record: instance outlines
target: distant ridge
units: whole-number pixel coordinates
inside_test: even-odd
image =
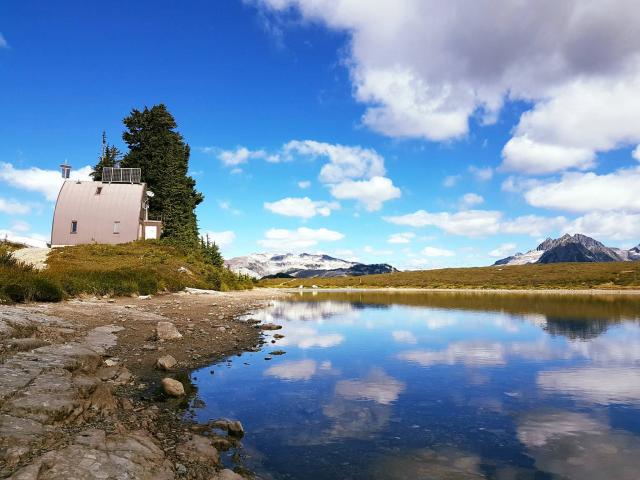
[[[548,238],[534,249],[524,253],[519,253],[496,261],[493,265],[519,265],[531,263],[541,263],[545,264],[567,262],[602,262],[625,261],[640,261],[640,245],[628,250],[609,247],[594,239],[583,234],[565,235],[556,239]]]
[[[387,264],[365,264],[357,262],[352,262],[332,257],[328,255],[318,255],[303,253],[297,254],[289,253],[283,254],[256,253],[245,256],[235,257],[225,262],[228,268],[237,273],[245,274],[255,278],[308,278],[354,276],[394,272],[398,270]]]

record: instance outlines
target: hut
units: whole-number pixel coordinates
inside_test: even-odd
[[[141,171],[137,168],[104,168],[101,181],[77,181],[69,179],[70,166],[62,165],[62,174],[65,179],[59,193],[55,208],[51,236],[51,247],[94,243],[113,244],[125,243],[137,240],[158,239],[162,232],[162,222],[158,220],[150,220],[148,214],[148,201],[153,195],[141,181]]]

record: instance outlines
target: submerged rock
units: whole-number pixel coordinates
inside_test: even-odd
[[[156,330],[156,338],[161,341],[168,340],[172,340],[182,338],[182,336],[175,326],[172,322],[161,321],[157,323]]]
[[[177,447],[176,452],[179,456],[188,458],[193,461],[208,463],[219,464],[219,459],[218,450],[213,446],[211,440],[201,435],[192,434],[188,440]]]
[[[240,421],[227,419],[221,418],[223,419],[218,419],[211,422],[210,426],[215,429],[219,429],[227,432],[230,436],[240,437],[244,436],[244,430],[242,425]]]
[[[164,393],[170,396],[175,397],[179,397],[184,395],[185,393],[184,387],[182,383],[176,380],[167,377],[162,380],[162,385]]]
[[[218,472],[211,477],[210,480],[245,480],[243,479],[245,478],[229,469],[225,469]]]
[[[165,370],[171,370],[177,363],[177,361],[173,356],[169,355],[165,355],[157,359],[156,365],[158,369]]]
[[[282,329],[282,327],[283,326],[272,323],[264,323],[266,324],[261,324],[260,327],[261,330],[268,330],[266,331],[277,330]]]

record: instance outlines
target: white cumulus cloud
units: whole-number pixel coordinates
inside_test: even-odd
[[[477,167],[472,165],[468,167],[468,171],[473,175],[476,180],[481,181],[488,181],[492,179],[494,171],[491,167]]]
[[[419,210],[413,213],[397,216],[384,217],[385,221],[398,225],[417,227],[433,226],[451,234],[472,237],[494,235],[499,233],[524,234],[537,237],[562,228],[568,223],[564,217],[544,217],[533,215],[523,216],[504,220],[502,212],[489,210],[466,210],[454,213],[446,212],[437,212],[433,213],[423,210]]]
[[[524,193],[527,202],[533,206],[577,212],[608,211],[622,210],[633,211],[640,211],[640,168],[631,168],[618,170],[612,173],[600,175],[593,172],[582,173],[576,172],[565,173],[561,179],[537,184]]]
[[[64,181],[59,170],[47,170],[35,167],[20,169],[9,163],[0,163],[0,180],[15,188],[40,193],[45,196],[48,201],[56,201],[61,186]],[[89,175],[93,170],[91,166],[86,166],[71,171],[70,179],[84,181],[91,180]]]
[[[460,199],[460,208],[464,210],[468,209],[483,203],[485,198],[475,193],[465,193]]]
[[[344,64],[348,66],[355,98],[366,107],[361,121],[374,130],[393,137],[414,137],[440,141],[461,137],[469,132],[469,117],[476,115],[484,123],[495,122],[505,101],[524,100],[533,106],[522,117],[504,153],[504,167],[513,170],[541,173],[589,166],[598,152],[640,143],[640,28],[640,12],[634,0],[587,1],[581,0],[518,2],[507,0],[449,0],[378,0],[373,9],[367,0],[253,0],[266,14],[289,15],[294,12],[304,19],[344,33],[349,37]]]
[[[506,257],[515,253],[517,246],[515,243],[503,243],[498,247],[490,252],[489,254],[491,257],[500,258]]]
[[[12,242],[24,244],[30,246],[41,248],[45,248],[50,238],[42,234],[34,233],[29,234],[24,231],[0,229],[0,240],[7,240]]]
[[[272,228],[267,231],[264,238],[258,241],[259,245],[265,248],[285,251],[295,249],[305,248],[316,245],[321,242],[332,242],[340,240],[345,237],[342,233],[324,228],[314,229],[305,227],[301,227],[294,230]]]
[[[374,150],[363,148],[359,146],[349,146],[306,140],[302,141],[294,140],[284,145],[283,150],[285,155],[299,154],[315,158],[320,157],[326,158],[330,161],[321,168],[320,179],[323,183],[337,183],[352,179],[365,178],[372,178],[378,176],[383,176],[386,172],[384,166],[384,158]]]
[[[5,199],[0,196],[0,212],[10,215],[20,215],[29,213],[31,210],[29,206],[16,200],[10,199]]]
[[[264,202],[264,208],[274,213],[285,216],[298,217],[305,219],[311,218],[317,215],[325,217],[330,215],[332,211],[341,208],[338,202],[312,201],[309,197],[297,198],[288,197],[274,202]]]
[[[330,191],[333,196],[338,199],[352,199],[357,201],[363,205],[367,211],[376,211],[381,209],[383,202],[401,197],[401,190],[395,186],[389,178],[376,176],[368,180],[349,180],[330,186]]]
[[[632,241],[635,245],[640,237],[640,213],[614,212],[593,212],[577,218],[569,223],[564,230],[565,233],[581,233],[599,239],[608,239],[616,241]]]
[[[415,234],[412,232],[403,232],[399,233],[391,234],[388,238],[387,242],[393,244],[407,244],[411,242],[415,238]]]
[[[428,246],[421,250],[421,254],[427,257],[448,257],[455,256],[455,252],[451,250],[434,247]]]
[[[263,150],[250,150],[242,145],[233,150],[223,150],[218,153],[218,158],[225,166],[234,167],[246,163],[251,159],[260,159],[267,158],[267,153]]]

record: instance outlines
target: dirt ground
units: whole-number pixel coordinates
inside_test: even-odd
[[[260,328],[246,320],[248,314],[286,293],[265,289],[251,291],[220,293],[195,291],[136,298],[83,298],[56,304],[0,306],[0,478],[44,480],[62,478],[236,479],[253,477],[242,465],[241,436],[231,422],[208,425],[189,424],[184,415],[192,388],[188,382],[188,374],[192,369],[213,363],[226,357],[256,348],[263,341]],[[166,377],[182,381],[186,396],[174,398],[163,393],[161,381]],[[183,337],[163,341],[157,339],[156,329],[159,322],[171,322]],[[223,467],[219,459],[221,452],[233,452],[235,473]],[[173,356],[178,363],[168,371],[157,368],[158,357]]]

